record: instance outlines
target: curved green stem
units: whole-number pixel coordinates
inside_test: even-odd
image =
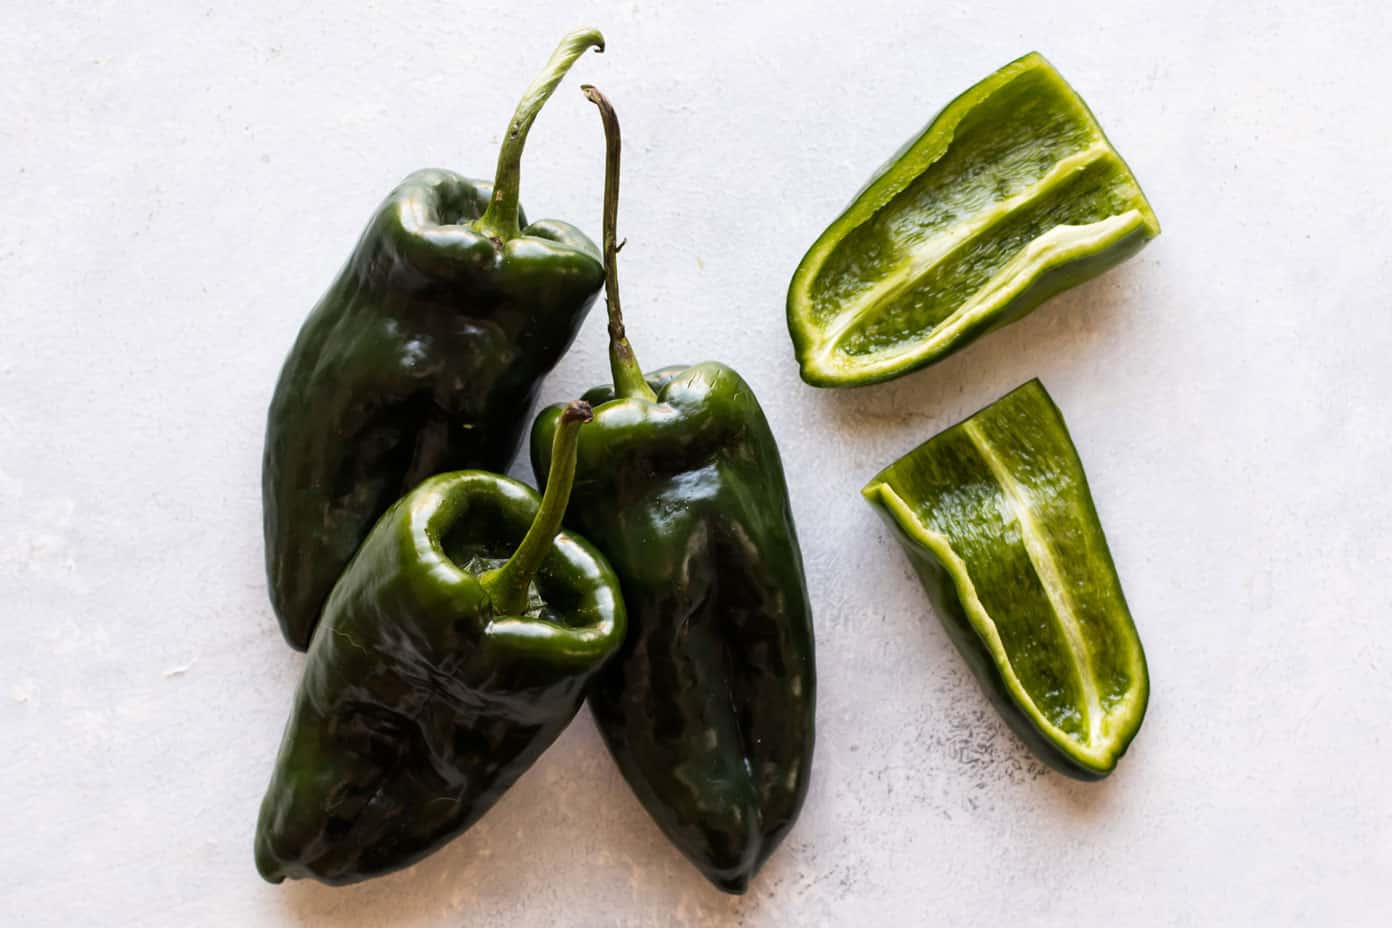
[[[626,398],[642,398],[655,401],[657,397],[647,383],[626,334],[621,310],[617,269],[617,255],[621,245],[616,243],[616,230],[620,171],[621,137],[617,116],[607,98],[595,87],[587,84],[580,87],[585,96],[598,107],[604,127],[606,149],[603,203],[603,254],[606,301],[609,319],[610,355],[612,377],[616,396]]]
[[[541,109],[575,61],[590,47],[602,52],[604,48],[604,36],[596,29],[582,29],[573,32],[564,37],[542,71],[527,89],[519,103],[499,152],[492,197],[487,210],[475,223],[478,228],[493,237],[505,241],[520,234],[519,215],[520,162],[527,135]]]
[[[562,413],[555,431],[552,453],[545,491],[533,522],[516,550],[505,564],[482,575],[480,581],[489,595],[496,613],[506,615],[521,615],[526,609],[530,584],[545,558],[550,553],[553,541],[560,530],[573,485],[576,465],[579,427],[593,420],[593,410],[587,402],[577,400],[570,403]]]

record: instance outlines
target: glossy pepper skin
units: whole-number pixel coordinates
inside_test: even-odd
[[[324,602],[350,558],[377,519],[401,495],[432,474],[465,467],[501,471],[511,462],[540,380],[567,350],[603,283],[603,269],[597,247],[575,227],[548,219],[528,225],[518,204],[520,156],[531,123],[565,71],[589,47],[603,48],[599,32],[581,31],[567,37],[521,102],[500,155],[495,185],[440,170],[419,171],[403,181],[380,206],[338,278],[307,319],[284,365],[270,405],[263,462],[264,535],[270,596],[286,640],[299,650],[307,647]]]
[[[315,635],[258,823],[255,846],[257,869],[268,881],[309,877],[331,884],[349,884],[410,865],[474,824],[555,739],[575,715],[591,677],[616,650],[625,633],[626,617],[616,578],[604,557],[584,540],[558,530],[574,467],[575,431],[591,413],[579,402],[567,408],[557,440],[557,467],[544,500],[523,484],[499,475],[471,470],[432,477],[392,507],[374,528],[333,592]]]
[[[619,311],[614,238],[618,159],[617,125],[599,92],[586,88],[605,115],[610,152],[606,188],[605,243],[614,383],[587,392],[596,418],[580,437],[575,492],[566,520],[605,551],[621,581],[630,618],[630,634],[619,654],[597,677],[588,698],[598,727],[627,781],[668,838],[720,889],[739,894],[792,826],[806,794],[813,750],[815,702],[814,640],[802,561],[779,453],[762,410],[748,384],[732,368],[712,362],[660,371],[643,378],[624,332]],[[553,406],[540,414],[532,433],[533,466],[539,475],[551,468],[550,447],[563,409]]]

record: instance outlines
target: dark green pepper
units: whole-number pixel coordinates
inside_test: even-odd
[[[862,492],[891,526],[928,591],[950,637],[1010,726],[1041,759],[1069,776],[1090,781],[1108,775],[1134,738],[1145,714],[1149,691],[1147,666],[1078,457],[1062,417],[1041,384],[1036,379],[929,440],[878,474]]]
[[[471,826],[558,736],[578,710],[588,680],[616,650],[625,633],[626,617],[616,577],[602,555],[581,538],[559,531],[574,474],[577,430],[592,417],[588,406],[577,401],[561,412],[545,497],[507,477],[476,470],[433,476],[393,506],[378,522],[331,594],[312,644],[256,830],[257,868],[269,882],[308,876],[330,884],[351,883],[410,865]]]
[[[330,590],[374,522],[402,494],[433,473],[464,468],[504,471],[517,449],[526,414],[540,381],[571,343],[603,283],[600,253],[583,232],[551,219],[527,225],[518,201],[521,154],[529,128],[561,77],[587,48],[602,48],[602,36],[592,29],[567,36],[520,103],[499,154],[495,184],[470,180],[448,171],[428,170],[410,175],[380,206],[344,269],[306,321],[280,375],[269,411],[263,466],[264,531],[270,596],[286,639],[304,650]]]
[[[584,88],[604,116],[607,144],[604,237],[612,383],[587,392],[596,420],[581,436],[574,498],[566,520],[605,550],[623,586],[632,629],[618,657],[596,677],[589,699],[597,724],[624,776],[667,837],[719,888],[738,894],[790,829],[806,794],[813,748],[815,699],[814,640],[802,562],[778,449],[752,389],[734,370],[715,362],[643,375],[624,331],[617,283],[615,229],[618,191],[619,129],[611,108],[594,88]],[[564,407],[550,407],[540,415],[532,430],[532,461],[538,476],[552,467],[551,445]]]

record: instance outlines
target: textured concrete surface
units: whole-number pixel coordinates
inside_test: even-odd
[[[1392,849],[1389,535],[1392,149],[1392,25],[1378,3],[1226,3],[670,4],[622,4],[8,3],[0,38],[0,316],[0,768],[5,925],[74,925],[713,925],[1388,924]],[[784,450],[816,608],[821,688],[815,782],[799,825],[742,901],[718,895],[663,841],[617,775],[585,715],[476,829],[415,869],[351,889],[264,885],[251,866],[251,831],[301,660],[281,643],[263,592],[258,465],[265,408],[284,350],[381,196],[410,169],[434,164],[487,175],[514,99],[564,30],[588,22],[606,30],[610,52],[583,60],[534,130],[522,187],[531,215],[567,217],[599,233],[600,127],[577,84],[592,80],[613,96],[626,128],[623,281],[631,334],[648,366],[719,357],[741,369],[759,393]],[[785,285],[802,252],[873,168],[952,95],[1033,47],[1045,52],[1088,100],[1149,193],[1165,232],[1141,257],[929,371],[861,392],[817,392],[799,383],[781,316]],[[1154,690],[1148,721],[1115,777],[1078,785],[1041,769],[1002,726],[951,649],[906,563],[857,491],[881,464],[1035,374],[1050,388],[1073,428],[1150,660]],[[596,315],[542,393],[548,403],[603,377],[603,326]]]

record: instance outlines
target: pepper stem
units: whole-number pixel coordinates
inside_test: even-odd
[[[617,243],[616,231],[620,173],[621,135],[616,113],[607,98],[594,86],[586,84],[581,87],[582,93],[598,107],[604,127],[606,149],[603,203],[603,255],[611,369],[616,396],[622,398],[640,398],[655,401],[656,395],[647,383],[626,334],[621,310],[617,270],[617,255],[622,245]]]
[[[581,399],[570,403],[561,414],[554,436],[551,460],[545,489],[540,505],[531,525],[515,551],[504,565],[481,575],[480,581],[487,592],[497,613],[507,615],[521,615],[526,609],[530,584],[544,559],[550,553],[553,541],[560,530],[573,485],[576,466],[579,427],[593,420],[592,407]]]
[[[605,49],[603,35],[596,29],[582,29],[570,33],[564,37],[542,71],[527,89],[519,103],[499,152],[492,197],[484,214],[476,223],[476,228],[497,239],[505,241],[520,235],[519,212],[520,163],[528,132],[543,106],[575,61],[591,46],[601,52]]]

